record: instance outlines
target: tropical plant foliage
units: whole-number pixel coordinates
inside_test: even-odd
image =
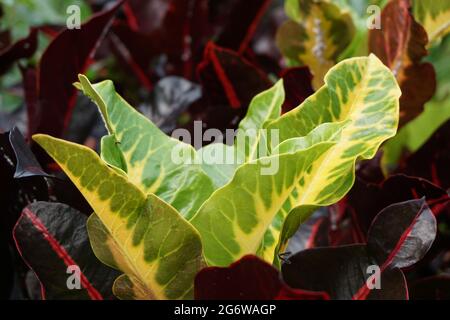
[[[11,287],[21,298],[46,299],[384,299],[435,298],[450,296],[448,274],[450,216],[449,81],[450,7],[446,1],[410,0],[220,0],[118,0],[106,5],[79,0],[82,26],[78,29],[64,29],[66,1],[50,1],[42,12],[33,1],[0,4],[0,131],[0,202],[4,210],[0,223],[0,254],[6,258],[1,271],[2,297],[10,297]],[[70,291],[67,271],[75,265],[79,271],[82,289]],[[369,268],[379,266],[382,290],[372,290]],[[221,135],[237,128],[232,138],[224,141]],[[188,133],[192,139],[179,139],[179,132]],[[27,10],[34,13],[28,17],[20,16]]]

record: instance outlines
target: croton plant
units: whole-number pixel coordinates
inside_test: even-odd
[[[8,264],[27,291],[28,298],[65,299],[389,299],[450,298],[450,241],[449,106],[448,63],[450,5],[445,2],[422,0],[347,0],[223,1],[191,0],[143,1],[117,1],[102,11],[79,0],[84,14],[95,13],[77,29],[59,29],[43,16],[39,26],[32,23],[29,36],[12,42],[10,30],[3,50],[0,45],[0,74],[9,75],[19,64],[26,124],[11,116],[0,123],[11,130],[0,134],[0,175],[8,184],[0,200],[7,213],[1,221],[2,251],[7,252]],[[194,120],[202,120],[207,128],[237,129],[232,141],[195,144],[177,138],[177,128],[198,135]],[[73,265],[78,267],[81,287],[73,290],[68,281]],[[380,22],[380,28],[368,28],[367,15],[375,7],[381,11],[372,23]],[[10,21],[19,7],[4,4],[3,15]],[[49,43],[43,50],[38,44],[46,34]],[[6,80],[1,86],[9,95],[12,88]],[[12,261],[20,256],[23,261],[18,267]]]

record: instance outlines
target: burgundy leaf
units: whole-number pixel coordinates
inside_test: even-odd
[[[194,71],[194,59],[200,52],[206,40],[205,36],[207,35],[209,30],[208,23],[208,1],[204,0],[172,0],[169,5],[168,13],[165,17],[161,31],[161,40],[166,41],[170,40],[170,50],[165,52],[169,55],[169,60],[173,61],[175,65],[179,64],[182,68],[184,77],[189,79]],[[175,69],[182,69],[175,66]]]
[[[208,14],[208,2],[204,0],[169,0],[164,6],[158,1],[153,0],[146,3],[142,1],[132,1],[129,5],[129,9],[125,10],[128,19],[128,26],[121,24],[114,27],[114,32],[126,48],[129,53],[126,58],[134,72],[140,69],[149,77],[151,76],[151,65],[159,55],[166,55],[167,63],[164,70],[165,74],[179,75],[189,79],[193,77],[194,67],[198,62],[196,59],[200,54],[209,33]]]
[[[405,268],[417,263],[426,253],[430,248],[435,238],[437,230],[436,221],[431,211],[424,200],[414,200],[394,204],[389,206],[384,209],[376,216],[368,233],[368,238],[367,245],[371,255],[376,259],[380,265],[382,270],[388,267]]]
[[[203,300],[271,300],[275,299],[282,300],[328,300],[327,294],[320,292],[313,292],[290,288],[285,284],[282,281],[277,270],[267,263],[255,256],[247,255],[227,268],[217,267],[210,267],[202,269],[197,275],[195,281],[195,298]]]
[[[45,184],[47,188],[48,197],[60,202],[67,204],[83,212],[87,215],[90,215],[93,211],[79,191],[75,186],[62,171],[58,172],[53,175],[47,174],[42,168],[18,129],[14,128],[9,134],[9,138],[10,144],[15,156],[15,166],[14,179],[18,179],[22,181],[26,178],[39,179],[43,181],[45,177]]]
[[[25,207],[13,231],[17,248],[27,264],[35,273],[41,283],[42,299],[84,299],[101,300],[114,298],[111,290],[113,282],[120,273],[102,264],[95,256],[90,245],[86,227],[87,217],[73,208],[59,203],[37,202]],[[74,271],[68,272],[68,267],[79,267],[80,273],[80,288],[75,290],[68,289],[68,278]]]
[[[153,72],[151,66],[152,59],[157,55],[158,50],[154,45],[152,39],[147,35],[134,31],[128,26],[122,23],[117,23],[112,28],[112,33],[109,37],[111,50],[121,64],[131,71],[145,88],[150,91],[153,89],[151,78]],[[149,45],[142,46],[142,43],[146,43]]]
[[[50,201],[50,199],[68,204],[83,212],[87,215],[92,214],[92,209],[78,190],[67,177],[63,176],[57,177],[46,173],[41,167],[20,133],[17,129],[14,129],[8,133],[0,134],[0,176],[2,183],[0,192],[0,203],[4,209],[4,214],[1,215],[3,227],[9,235],[20,213],[25,206],[36,201]]]
[[[357,163],[356,172],[358,178],[369,183],[382,183],[386,178],[382,168],[381,160],[382,162],[383,151],[379,150],[373,159],[366,160],[362,160]]]
[[[4,50],[10,46],[11,44],[11,34],[10,30],[4,30],[0,31],[0,52]],[[2,16],[1,7],[0,10],[0,19]]]
[[[434,217],[423,199],[403,202],[391,205],[380,212],[374,222],[370,231],[368,244],[359,244],[335,247],[314,248],[302,251],[288,258],[282,266],[283,278],[290,287],[316,291],[326,291],[332,299],[404,299],[408,298],[405,278],[399,268],[409,266],[423,257],[430,247],[436,235],[436,223]],[[369,289],[367,282],[372,273],[369,268],[371,266],[378,266],[381,273],[381,289]]]
[[[366,242],[369,228],[378,212],[390,204],[425,197],[428,205],[435,216],[444,218],[450,214],[450,198],[446,191],[424,179],[399,174],[390,177],[380,183],[368,183],[358,176],[353,187],[347,196],[336,205],[327,207],[324,211],[328,214],[317,212],[305,223],[301,225],[294,238],[289,241],[290,251],[295,252],[309,248],[324,246],[334,246]],[[435,241],[433,253],[437,253],[440,247],[440,241]]]
[[[249,46],[250,41],[251,41],[262,18],[272,1],[270,0],[247,0],[245,1],[237,1],[233,7],[227,20],[228,22],[219,36],[216,43],[220,46],[236,51],[240,54],[243,54]]]
[[[450,187],[450,135],[450,120],[449,120],[439,128],[427,142],[417,151],[412,155],[408,157],[402,162],[398,171],[409,175],[422,177],[445,189],[449,189]]]
[[[283,78],[286,97],[284,103],[282,107],[283,112],[289,111],[300,105],[305,99],[314,93],[314,90],[312,86],[312,75],[308,67],[296,67],[283,70],[281,77]]]
[[[35,176],[31,176],[19,179],[14,178],[17,162],[15,152],[10,140],[10,132],[5,133],[0,133],[0,181],[3,181],[0,185],[0,202],[2,209],[2,214],[0,214],[0,226],[5,233],[7,238],[11,239],[11,231],[20,213],[24,207],[34,201],[43,200],[48,201],[49,197],[47,184],[43,177]]]
[[[381,274],[381,286],[382,286],[380,290],[370,290],[365,300],[400,300],[409,299],[409,292],[404,274],[401,270],[397,268],[386,270]],[[357,299],[361,300],[363,297],[354,296],[353,299]]]
[[[421,63],[421,59],[427,55],[426,47],[428,43],[428,37],[424,28],[414,20],[414,18],[410,12],[411,8],[410,0],[393,0],[386,5],[381,14],[381,29],[372,29],[369,33],[369,50],[374,53],[394,72],[402,90],[402,95],[400,101],[400,125],[402,125],[415,117],[422,112],[424,104],[432,97],[436,89],[436,79],[433,66],[429,63]]]
[[[128,23],[132,30],[136,31],[140,30],[141,32],[148,33],[152,32],[159,28],[163,23],[164,17],[165,17],[170,6],[170,1],[164,0],[130,0],[125,3],[123,7]]]
[[[202,120],[208,127],[223,130],[227,128],[235,128],[242,117],[246,114],[247,108],[251,100],[255,95],[271,86],[271,83],[264,73],[234,51],[219,47],[210,42],[205,50],[204,59],[197,69],[199,78],[202,85],[204,95],[202,101],[189,109],[195,120]]]
[[[33,55],[37,48],[38,40],[38,34],[37,29],[31,29],[29,35],[25,38],[21,39],[12,45],[0,51],[0,74],[4,73],[11,67],[13,63],[23,58],[29,58]]]
[[[430,274],[430,262],[433,270],[438,266],[445,269],[439,257],[449,248],[450,238],[445,231],[450,221],[450,198],[446,191],[424,179],[402,175],[397,175],[389,178],[384,182],[375,184],[366,182],[358,177],[352,189],[346,198],[335,205],[327,208],[328,215],[323,217],[321,223],[315,227],[316,232],[310,234],[309,244],[313,247],[322,246],[336,246],[366,242],[368,230],[378,211],[392,203],[425,197],[427,203],[433,214],[438,220],[440,227],[433,245],[419,263],[404,270],[408,276],[415,278],[419,275]],[[301,234],[306,235],[303,225],[289,243],[288,251],[295,252],[306,248],[301,246],[293,247],[298,244],[296,240]]]
[[[417,116],[423,111],[425,103],[432,98],[436,90],[436,76],[434,68],[431,63],[425,62],[416,67],[410,67],[405,69],[404,74],[405,79],[401,83],[400,87],[403,95],[400,98],[400,127]]]
[[[35,130],[30,130],[29,135],[33,134],[37,132],[49,134],[57,137],[62,135],[66,126],[69,122],[71,111],[75,102],[75,89],[72,84],[77,80],[77,75],[85,70],[99,43],[107,31],[117,10],[124,0],[120,0],[111,9],[94,15],[91,19],[82,25],[80,29],[67,29],[61,32],[50,44],[43,54],[42,58],[39,65],[38,78],[38,97],[37,108],[34,119],[29,119],[29,123],[38,122],[35,126]]]
[[[289,258],[287,262],[282,265],[282,270],[283,278],[288,285],[294,288],[304,288],[304,290],[321,291],[328,293],[331,299],[347,300],[357,298],[353,296],[362,288],[366,288],[366,282],[371,274],[368,270],[368,267],[376,264],[372,257],[368,254],[366,245],[361,244],[342,246],[334,248],[318,248],[305,250],[300,252]],[[380,299],[407,299],[407,293],[406,284],[403,276],[393,276],[392,273],[398,274],[398,269],[389,269],[381,274],[381,289],[371,291],[377,291],[377,295],[370,295],[360,298],[365,299],[377,298]],[[386,279],[389,283],[387,286]]]
[[[30,135],[31,132],[36,132],[37,127],[39,124],[38,106],[38,91],[37,72],[34,67],[20,67],[25,98],[27,117],[28,134]]]
[[[367,183],[361,179],[357,178],[353,187],[347,196],[344,205],[342,209],[348,212],[348,214],[353,216],[353,220],[366,236],[373,219],[379,211],[390,204],[425,197],[427,203],[434,215],[438,216],[442,213],[450,199],[446,191],[430,182],[425,179],[398,174],[390,177],[386,180],[379,184]]]

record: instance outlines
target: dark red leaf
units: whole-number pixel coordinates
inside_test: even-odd
[[[404,274],[400,269],[394,268],[382,272],[381,277],[381,283],[382,287],[381,290],[370,290],[365,300],[400,300],[409,299],[409,292]],[[354,299],[362,300],[362,297],[354,297]]]
[[[30,123],[37,122],[34,130],[28,133],[33,134],[37,132],[49,134],[57,137],[62,135],[66,126],[70,119],[70,114],[75,102],[75,89],[72,84],[77,80],[77,75],[85,70],[99,43],[108,29],[116,12],[124,0],[120,0],[111,9],[94,15],[91,19],[82,25],[80,29],[67,29],[63,31],[53,40],[45,51],[40,62],[38,72],[38,97],[37,108],[34,119],[29,119]]]
[[[288,259],[287,263],[282,265],[282,270],[283,278],[287,284],[294,288],[305,288],[305,290],[318,291],[323,291],[329,294],[331,299],[347,300],[356,298],[354,296],[361,288],[365,288],[366,282],[371,274],[367,268],[371,265],[376,265],[376,262],[368,254],[366,246],[362,245],[352,245],[333,248],[318,248],[305,250],[298,253]],[[404,276],[398,277],[398,269],[390,269],[381,274],[381,289],[376,291],[376,295],[365,296],[361,299],[371,298],[388,299],[407,299],[407,291]]]
[[[37,48],[38,40],[38,34],[37,29],[31,29],[29,35],[25,38],[18,41],[12,45],[0,51],[0,74],[5,73],[14,63],[20,59],[25,58],[30,58],[35,52]]]
[[[267,263],[255,256],[247,255],[227,268],[217,267],[210,267],[202,269],[197,275],[195,281],[195,298],[202,300],[271,300],[275,299],[284,300],[324,300],[328,299],[327,294],[319,292],[313,292],[290,288],[285,284],[282,281],[277,270]]]
[[[11,132],[0,134],[0,177],[2,182],[0,196],[0,204],[4,209],[4,213],[0,215],[3,227],[9,235],[20,213],[25,206],[36,201],[50,201],[50,199],[68,204],[74,207],[88,215],[92,213],[92,209],[74,185],[64,176],[58,177],[47,174],[41,167],[21,134],[17,129],[13,129]]]
[[[435,238],[437,230],[436,220],[431,211],[426,204],[425,200],[414,200],[394,204],[389,206],[384,209],[376,216],[368,233],[367,247],[371,254],[381,266],[382,270],[388,267],[406,268],[418,262],[426,253],[430,248]]]
[[[436,89],[436,79],[433,66],[429,63],[421,63],[421,59],[427,55],[428,36],[424,28],[414,20],[414,18],[410,12],[411,5],[409,0],[393,0],[386,5],[381,14],[381,28],[369,30],[369,50],[377,55],[394,73],[401,87],[402,93],[400,101],[400,125],[402,125],[415,117],[422,112],[424,104],[432,97]]]
[[[24,207],[34,201],[42,200],[47,201],[49,198],[47,185],[43,177],[35,176],[31,176],[19,179],[14,179],[17,161],[14,149],[10,141],[10,132],[0,134],[0,182],[0,202],[2,209],[2,214],[0,214],[0,224],[9,240],[11,237],[11,231],[20,213]]]
[[[60,203],[37,202],[25,207],[14,229],[14,237],[18,251],[27,264],[35,273],[41,283],[42,299],[85,299],[100,300],[114,298],[111,290],[113,282],[120,273],[102,264],[95,256],[90,245],[86,227],[87,216],[68,206]],[[69,289],[67,285],[68,277],[74,273],[68,271],[68,267],[75,266],[80,269],[80,289]]]
[[[4,50],[10,46],[11,44],[11,34],[10,30],[4,30],[0,31],[0,52]],[[0,19],[2,16],[1,7],[0,10]]]
[[[403,95],[400,98],[400,127],[417,116],[423,111],[425,103],[432,98],[436,90],[436,74],[433,65],[430,63],[424,62],[417,66],[410,67],[405,69],[404,74],[405,79],[401,83],[400,87]]]
[[[136,31],[140,30],[140,31],[145,33],[149,33],[155,30],[161,26],[164,18],[169,8],[169,1],[165,0],[130,0],[125,3],[123,7],[125,15],[127,19],[128,24],[132,30]]]
[[[243,54],[249,46],[250,41],[251,41],[262,18],[272,1],[270,0],[247,0],[245,1],[237,1],[233,7],[229,16],[228,17],[228,22],[216,41],[217,45],[236,51],[240,54]]]
[[[368,183],[382,183],[386,179],[383,171],[381,162],[383,153],[381,149],[375,156],[374,158],[367,160],[362,160],[357,163],[357,168],[356,173],[358,178]]]
[[[406,282],[402,273],[398,268],[409,266],[424,256],[430,247],[436,235],[436,223],[434,217],[423,199],[394,204],[382,210],[375,220],[370,232],[368,244],[359,244],[335,247],[317,248],[302,251],[289,258],[282,266],[283,279],[292,287],[315,291],[326,291],[332,299],[407,299],[407,293]],[[372,274],[368,268],[373,265],[378,266],[381,273],[381,289],[371,290],[367,287],[366,282]]]
[[[398,171],[413,176],[419,176],[425,178],[444,189],[450,189],[450,184],[450,121],[445,122],[422,147],[412,155],[407,158],[401,164]]]
[[[34,67],[21,67],[22,80],[25,98],[27,116],[28,136],[32,132],[36,132],[37,126],[39,125],[38,102],[38,91],[37,72]]]
[[[320,246],[334,246],[366,242],[369,228],[378,212],[390,204],[425,197],[428,205],[435,216],[445,218],[450,214],[450,198],[446,191],[424,179],[399,174],[390,177],[380,183],[370,183],[365,181],[358,176],[352,189],[346,197],[336,205],[325,208],[327,214],[317,215],[317,211],[297,232],[294,241],[290,240],[289,245],[295,247],[294,252],[308,248],[312,248]],[[433,254],[438,252],[442,246],[439,236],[433,247]],[[307,237],[301,241],[296,240]],[[358,175],[362,172],[358,171]]]
[[[362,231],[366,235],[371,224],[377,213],[382,209],[390,204],[425,197],[427,204],[436,216],[440,215],[445,208],[446,203],[450,202],[450,198],[445,190],[444,190],[425,179],[398,174],[390,177],[380,184],[374,184],[368,183],[357,177],[355,184],[347,196],[344,209],[350,213],[354,213],[354,221],[357,222]]]
[[[153,89],[151,78],[153,71],[151,67],[152,60],[157,55],[158,50],[151,38],[147,35],[134,31],[128,26],[122,23],[117,23],[112,28],[113,33],[109,37],[111,50],[119,60],[119,62],[135,75],[142,85],[150,91]],[[143,43],[149,44],[144,46]]]
[[[219,47],[210,42],[205,50],[204,59],[197,69],[199,78],[202,84],[204,96],[201,102],[190,110],[195,120],[203,120],[208,127],[222,129],[236,127],[238,122],[245,114],[248,106],[251,100],[254,96],[270,87],[271,83],[264,73],[234,51]]]
[[[308,67],[297,67],[293,68],[285,69],[280,76],[283,78],[286,97],[284,103],[282,107],[283,112],[286,112],[298,106],[308,97],[314,93],[314,90],[312,86],[312,75]]]
[[[79,191],[75,186],[62,172],[58,172],[54,175],[47,174],[42,168],[27,144],[20,131],[15,128],[9,133],[9,141],[15,156],[15,166],[14,179],[18,179],[25,182],[24,178],[39,179],[43,181],[45,177],[45,184],[48,189],[48,197],[60,202],[67,204],[83,212],[87,215],[90,215],[93,211]]]
[[[239,56],[236,52],[217,46],[210,42],[205,50],[203,63],[198,68],[198,74],[206,93],[210,95],[211,103],[218,105],[222,104],[227,100],[230,107],[235,108],[247,107],[251,99],[258,93],[268,88],[271,84],[266,75],[245,59]]]
[[[188,79],[192,78],[197,60],[209,34],[208,11],[208,2],[204,0],[170,0],[163,4],[155,0],[146,2],[136,1],[130,2],[129,11],[126,11],[128,26],[120,25],[114,27],[114,32],[127,49],[129,53],[127,61],[136,64],[147,76],[151,76],[150,66],[157,56],[163,54],[168,58],[164,73],[183,76]],[[131,65],[132,69],[136,72],[136,66]]]

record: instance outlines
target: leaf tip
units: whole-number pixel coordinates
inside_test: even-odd
[[[71,84],[78,90],[82,91],[83,89],[82,84],[79,82],[75,82]]]
[[[39,142],[44,140],[49,137],[48,135],[44,134],[34,134],[32,137],[33,140],[39,143]]]
[[[90,82],[88,78],[83,74],[78,74],[79,83],[82,85],[86,83],[89,84],[90,84]]]

